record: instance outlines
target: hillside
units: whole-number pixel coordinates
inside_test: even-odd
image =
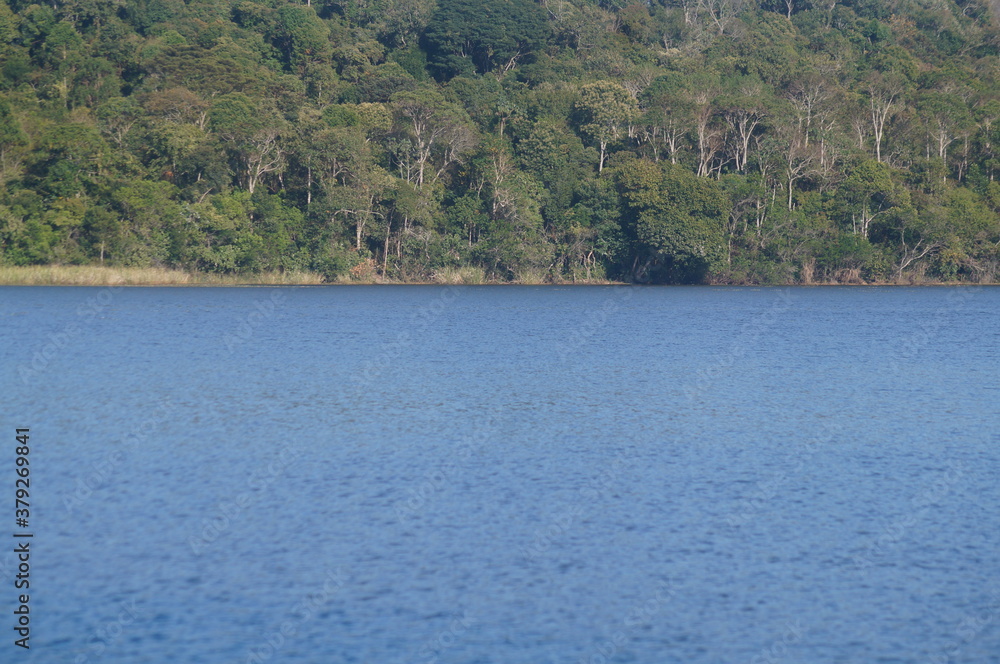
[[[986,0],[764,0],[671,0],[627,3],[621,0],[338,0],[300,4],[238,0],[73,0],[53,6],[7,1],[0,12],[0,265],[56,264],[167,268],[224,275],[310,271],[337,279],[570,281],[610,279],[724,283],[996,282],[1000,276],[1000,35]]]

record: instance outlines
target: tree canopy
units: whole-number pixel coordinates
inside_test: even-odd
[[[1000,263],[1000,18],[985,0],[801,2],[797,0],[494,0],[136,0],[100,0],[42,5],[25,0],[0,5],[0,263],[159,266],[214,272],[313,270],[330,278],[549,280],[633,279],[638,271],[658,282],[756,283],[998,281]]]

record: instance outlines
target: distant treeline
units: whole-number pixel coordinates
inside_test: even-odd
[[[9,0],[0,9],[0,263],[172,268],[227,274],[314,271],[331,280],[349,277],[424,280],[462,272],[490,280],[631,280],[640,268],[656,281],[734,283],[901,281],[997,281],[1000,264],[1000,37],[987,0],[540,0],[263,0],[73,0],[44,4]]]

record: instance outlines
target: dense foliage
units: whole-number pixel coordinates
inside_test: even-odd
[[[215,272],[314,270],[327,276],[419,280],[466,269],[496,280],[630,279],[638,269],[660,281],[736,283],[921,280],[996,281],[1000,270],[1000,34],[986,0],[438,0],[320,0],[299,5],[277,0],[75,0],[46,4],[8,0],[0,10],[0,262],[17,265],[52,263],[174,267]]]

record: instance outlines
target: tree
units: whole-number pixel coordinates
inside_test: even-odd
[[[0,4],[0,58],[5,59],[15,50],[14,44],[15,39],[18,35],[18,25],[20,21],[20,17],[11,10],[8,3]]]
[[[815,125],[822,126],[826,117],[829,113],[827,109],[827,103],[834,94],[830,83],[821,75],[814,73],[807,73],[791,82],[785,92],[785,97],[791,104],[795,113],[798,128],[802,133],[803,147],[808,148]]]
[[[471,70],[481,73],[495,72],[500,78],[541,46],[547,34],[546,17],[540,6],[531,0],[441,0],[424,34],[432,67],[440,78],[449,78]]]
[[[366,230],[376,218],[385,219],[383,200],[391,189],[393,180],[390,174],[375,162],[371,144],[366,140],[363,128],[359,126],[342,126],[320,132],[314,136],[316,149],[313,162],[325,195],[325,204],[331,219],[341,218],[353,222],[355,251],[361,252],[366,236]]]
[[[286,153],[282,138],[286,125],[273,110],[256,106],[250,98],[241,93],[230,93],[215,100],[209,112],[209,127],[225,141],[237,164],[237,171],[241,184],[252,194],[263,179],[268,175],[281,173],[286,165]]]
[[[592,172],[595,156],[593,149],[585,148],[580,138],[563,123],[543,119],[534,125],[529,135],[520,141],[516,151],[520,164],[543,184],[543,212],[549,224],[554,224],[572,205],[578,190]]]
[[[311,6],[288,4],[280,7],[277,13],[276,28],[276,42],[284,54],[287,64],[299,71],[303,71],[308,63],[328,61],[332,54],[329,29],[319,17]]]
[[[473,252],[483,266],[494,278],[517,279],[527,272],[534,272],[536,278],[544,275],[551,268],[552,248],[545,238],[540,207],[541,187],[533,177],[512,167],[512,161],[505,146],[498,142],[486,147],[486,158],[482,162],[485,166],[486,190],[491,210],[482,239],[475,246]]]
[[[644,160],[633,160],[618,169],[615,175],[618,188],[624,204],[623,226],[636,245],[634,263],[651,258],[659,268],[660,278],[670,281],[694,282],[703,280],[710,270],[720,262],[725,254],[724,227],[728,213],[728,200],[716,181],[696,176],[681,166]]]
[[[851,221],[852,232],[868,240],[872,222],[878,217],[895,209],[910,206],[909,194],[895,179],[891,168],[884,163],[867,159],[854,168],[841,186],[844,198],[847,202]]]
[[[80,196],[96,190],[101,182],[102,171],[101,166],[107,152],[107,147],[97,130],[88,125],[76,123],[50,125],[36,139],[27,178],[29,183],[49,197],[65,197]]]
[[[5,185],[7,181],[19,175],[20,167],[28,142],[27,136],[21,128],[8,103],[0,96],[0,186]]]
[[[404,48],[426,27],[434,11],[435,3],[431,0],[335,0],[334,4],[352,23],[366,27],[374,31],[378,38],[388,45]]]
[[[69,0],[51,3],[16,0],[0,4],[0,261],[165,264],[219,272],[313,268],[332,278],[356,266],[402,279],[430,279],[439,268],[481,268],[494,278],[627,278],[637,260],[651,260],[659,280],[757,283],[817,279],[903,278],[924,270],[940,279],[981,280],[1000,275],[1000,85],[1000,27],[982,3],[771,0],[365,0],[283,1]],[[718,197],[725,214],[708,205],[707,192]]]
[[[439,155],[439,168],[432,172],[434,178],[439,178],[451,164],[456,162],[475,145],[475,135],[468,117],[462,109],[445,101],[439,93],[431,89],[422,89],[409,92],[400,92],[393,96],[392,103],[401,132],[412,144],[413,168],[406,168],[406,179],[415,183],[418,188],[424,185],[426,171],[435,152]],[[403,159],[408,161],[412,155],[403,155]]]
[[[920,116],[925,119],[928,145],[928,153],[932,152],[947,165],[949,147],[963,133],[968,134],[971,130],[973,123],[969,108],[961,97],[955,94],[932,90],[921,93],[917,106]]]
[[[164,181],[154,182],[143,181],[133,183],[118,190],[113,197],[122,215],[121,234],[110,250],[111,256],[118,264],[140,266],[161,265],[177,265],[183,261],[186,250],[184,218],[179,205],[174,198],[177,193],[176,187]]]
[[[695,0],[694,4],[697,9],[697,14],[708,17],[720,36],[725,34],[743,10],[747,0]]]
[[[882,154],[883,140],[886,126],[898,110],[900,99],[904,91],[902,81],[897,78],[876,73],[870,76],[865,84],[865,91],[868,97],[869,114],[874,140],[875,157],[877,162],[882,162]]]
[[[780,147],[781,165],[785,179],[787,199],[787,208],[790,212],[793,208],[793,193],[796,182],[818,175],[820,167],[820,151],[816,144],[810,146],[808,140],[808,133],[805,126],[788,123],[779,126],[775,140]]]
[[[723,132],[717,121],[717,110],[714,104],[714,100],[709,90],[700,90],[693,96],[694,106],[694,129],[698,151],[697,174],[701,176],[709,176],[713,171],[713,163],[723,144]]]
[[[599,81],[582,87],[576,107],[580,117],[579,125],[582,132],[598,143],[600,154],[598,172],[603,170],[607,154],[607,147],[610,142],[619,139],[622,129],[638,115],[638,108],[635,100],[624,87],[610,81]]]
[[[691,94],[681,76],[662,76],[653,82],[642,94],[640,100],[646,111],[642,121],[648,132],[648,140],[652,145],[662,144],[671,163],[678,163],[678,154],[685,145],[687,132],[692,125],[695,109],[690,97]],[[658,149],[655,154],[659,157]]]
[[[751,143],[770,111],[766,106],[767,101],[762,84],[752,79],[738,83],[732,92],[720,100],[723,115],[730,130],[733,141],[733,159],[737,173],[746,169],[750,154]]]
[[[125,140],[132,128],[139,122],[142,110],[135,98],[131,97],[117,97],[107,100],[98,108],[96,113],[102,132],[106,135],[120,148],[124,147]]]

